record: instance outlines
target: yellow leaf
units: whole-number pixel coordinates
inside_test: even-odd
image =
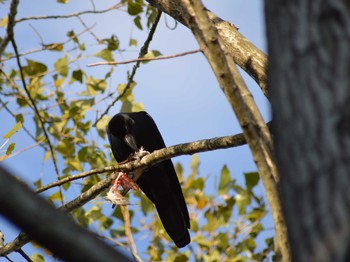
[[[22,128],[22,124],[21,122],[17,122],[15,126],[7,133],[3,136],[4,139],[8,139],[13,135],[21,128]]]
[[[6,27],[8,23],[8,16],[6,16],[2,18],[0,22],[0,27]]]
[[[62,199],[61,195],[59,191],[56,192],[49,197],[50,200],[57,201],[62,201]]]
[[[49,151],[45,154],[44,161],[46,162],[51,156],[51,151]]]

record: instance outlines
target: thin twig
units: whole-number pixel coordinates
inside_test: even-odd
[[[70,37],[65,41],[60,43],[50,44],[44,45],[43,47],[30,50],[23,52],[24,53],[19,53],[19,57],[34,53],[39,52],[46,50],[51,50],[56,48],[60,45],[62,45],[62,46],[74,40]],[[77,37],[85,33],[90,31],[96,24],[95,24],[88,28],[75,35]],[[17,57],[15,56],[17,55],[12,55],[14,56],[10,56],[3,59],[0,59],[0,62],[4,62],[10,60]]]
[[[125,223],[124,224],[125,232],[127,239],[128,246],[130,247],[130,250],[133,256],[138,262],[142,262],[142,260],[139,256],[137,250],[133,237],[131,230],[131,226],[130,219],[129,209],[127,205],[123,205],[125,206],[120,206],[123,217]]]
[[[44,138],[34,144],[28,147],[20,149],[21,150],[18,150],[10,155],[5,155],[1,157],[0,156],[0,161],[13,157],[28,150],[33,148],[39,145],[45,141],[46,139]],[[22,127],[23,129],[23,124]]]
[[[17,252],[28,262],[33,262],[29,256],[21,249],[17,250]]]
[[[102,10],[91,10],[83,11],[75,13],[65,15],[61,15],[41,16],[33,16],[21,18],[16,20],[15,22],[18,23],[29,20],[35,20],[54,19],[63,19],[75,17],[87,14],[100,14],[105,13],[112,10],[118,9],[124,6],[126,4],[124,3],[119,3],[109,8]]]
[[[2,55],[10,40],[13,39],[14,30],[15,22],[15,17],[17,13],[17,7],[19,3],[19,0],[12,0],[10,7],[10,11],[8,17],[8,23],[5,37],[3,39],[0,44],[0,60]]]
[[[194,50],[177,54],[166,56],[160,56],[151,58],[149,57],[143,57],[141,58],[124,61],[118,62],[119,61],[107,62],[100,62],[87,64],[88,67],[90,67],[102,65],[122,65],[137,62],[151,61],[160,60],[170,59],[185,56],[190,54],[194,54],[202,51],[199,48],[198,50]]]
[[[113,107],[116,102],[120,100],[121,96],[122,98],[128,90],[130,88],[137,70],[140,65],[141,61],[138,61],[133,67],[133,69],[126,86],[120,95],[119,95],[113,100],[111,104],[108,105],[106,109],[95,122],[93,125],[94,126],[106,115],[108,114],[109,110]],[[151,28],[147,38],[139,53],[139,58],[141,58],[145,55],[147,54],[149,45],[152,40],[161,16],[162,12],[159,10],[156,18]]]
[[[37,116],[47,142],[50,149],[51,154],[57,178],[58,179],[60,178],[59,171],[58,169],[56,156],[51,142],[47,132],[44,125],[44,122],[37,107],[35,102],[30,93],[26,85],[25,79],[23,71],[23,68],[21,64],[20,59],[18,55],[18,49],[15,41],[13,37],[11,40],[17,58],[16,58],[20,73],[21,77],[22,84],[25,91],[34,109],[35,113]],[[61,197],[62,205],[63,203],[63,194],[62,196],[61,188],[59,188],[59,192]]]
[[[80,16],[77,16],[78,19],[86,30],[87,31],[93,36],[91,37],[94,37],[98,44],[102,44],[104,42],[100,39],[99,38],[92,30],[89,29],[89,28]]]

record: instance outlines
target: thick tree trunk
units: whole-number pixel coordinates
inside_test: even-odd
[[[273,128],[278,166],[280,171],[282,196],[292,248],[293,261],[348,261],[346,257],[350,242],[350,5],[348,0],[323,1],[319,0],[298,1],[292,0],[282,1],[266,0],[266,14],[270,61],[268,73],[273,111]]]

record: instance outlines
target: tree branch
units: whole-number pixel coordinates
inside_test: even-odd
[[[100,169],[96,169],[73,176],[71,180],[69,177],[40,188],[34,192],[41,192],[50,188],[63,184],[76,179],[85,177],[90,175],[108,172],[113,172],[116,170],[120,170],[125,172],[129,172],[139,168],[150,166],[170,158],[182,155],[190,155],[195,153],[228,148],[235,147],[246,144],[243,134],[236,134],[238,135],[201,140],[194,142],[181,144],[158,150],[155,151],[144,157],[139,161],[135,161],[120,165],[107,167]],[[88,190],[69,202],[59,208],[65,212],[69,212],[77,208],[82,206],[108,188],[113,180],[117,177],[117,173],[112,173],[110,176],[102,180],[93,186]],[[0,249],[0,255],[4,256],[21,247],[30,241],[30,239],[26,233],[22,232],[17,238]]]
[[[95,63],[87,64],[88,67],[90,67],[102,65],[120,65],[132,63],[137,62],[151,61],[160,60],[170,59],[196,53],[201,52],[201,50],[192,50],[194,51],[190,51],[177,54],[173,55],[165,56],[161,56],[150,58],[152,57],[143,57],[141,58],[124,61],[118,62],[119,61],[106,62],[108,61],[103,62],[99,62]]]
[[[102,10],[91,10],[83,11],[75,13],[65,15],[61,15],[41,16],[33,16],[21,18],[16,20],[15,22],[18,23],[30,20],[37,20],[56,19],[65,19],[69,18],[76,17],[87,14],[100,14],[104,13],[121,8],[123,6],[125,6],[125,3],[119,3],[109,8]]]
[[[75,175],[69,176],[47,185],[41,187],[35,190],[36,194],[42,192],[54,187],[59,186],[72,181],[93,175],[108,172],[112,172],[116,170],[121,170],[126,172],[138,168],[156,164],[167,159],[175,157],[182,155],[190,155],[201,152],[205,152],[219,149],[223,149],[235,147],[245,145],[246,141],[243,134],[236,134],[238,135],[230,136],[220,137],[196,141],[194,142],[180,144],[157,150],[146,156],[141,160],[145,159],[146,163],[140,162],[131,168],[129,165],[131,163],[115,166],[111,166],[99,169],[95,169]]]
[[[120,206],[124,221],[125,234],[127,238],[127,241],[130,251],[137,262],[142,262],[142,260],[139,256],[137,250],[137,248],[135,244],[131,230],[130,217],[129,211],[129,207],[126,205],[124,206]]]
[[[223,20],[208,10],[206,8],[206,12],[220,36],[228,54],[234,62],[250,75],[258,84],[267,98],[269,96],[266,79],[267,56],[247,39],[243,35],[239,33],[236,27],[230,23]],[[190,29],[190,25],[189,21],[190,15],[187,9],[180,5],[178,1],[170,0],[145,0],[153,6],[166,13]]]
[[[14,30],[15,22],[15,17],[17,13],[17,9],[19,2],[19,0],[12,0],[10,7],[10,11],[8,17],[8,23],[6,31],[6,34],[4,38],[0,44],[0,60],[4,51],[11,39],[13,39]]]

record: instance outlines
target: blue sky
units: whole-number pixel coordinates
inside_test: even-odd
[[[241,131],[233,112],[225,97],[221,91],[213,74],[206,60],[202,54],[195,54],[179,58],[148,63],[141,66],[135,78],[137,85],[134,90],[135,100],[142,102],[145,108],[152,116],[156,122],[167,145],[172,145],[201,139],[240,133]],[[205,0],[204,5],[218,16],[234,24],[244,36],[265,52],[266,47],[263,11],[263,1],[225,0]],[[242,177],[242,173],[257,170],[247,146],[242,147],[199,154],[200,166],[200,175],[214,177],[220,173],[222,167],[225,163],[231,172],[239,181]],[[140,31],[133,26],[133,22],[125,12],[115,11],[101,16],[83,16],[84,21],[90,26],[95,25],[93,31],[102,38],[114,33],[118,35],[122,46],[127,46],[130,35],[139,40],[140,46],[147,35],[147,31]],[[198,49],[198,45],[189,29],[178,24],[175,30],[169,30],[165,24],[175,25],[174,19],[163,14],[150,48],[161,51],[163,55],[170,55]],[[51,160],[42,165],[43,153],[39,148],[34,148],[7,160],[3,162],[26,181],[32,181],[31,174],[46,176],[55,178]],[[72,1],[68,7],[64,5],[58,5],[52,0],[48,1],[32,0],[20,2],[17,18],[35,15],[64,14],[91,9],[91,2],[84,0]],[[30,24],[38,30],[46,43],[64,40],[66,32],[71,28],[75,28],[76,33],[84,29],[76,18],[65,20],[48,20],[44,23],[40,21],[31,21]],[[21,23],[15,27],[15,35],[20,51],[30,50],[40,46],[40,40],[28,23]],[[268,102],[255,82],[243,72],[244,78],[254,97],[266,122],[270,119],[270,110]],[[110,68],[100,67],[87,68],[86,63],[102,61],[96,57],[79,62],[80,67],[95,75],[104,75]],[[112,80],[109,84],[111,89],[121,82],[125,82],[125,69],[131,69],[132,65],[116,67]],[[1,124],[0,131],[2,137],[16,122],[2,109],[0,113]],[[5,233],[6,241],[10,241],[16,236],[18,231],[0,216],[0,229]],[[30,146],[34,143],[21,131],[11,138],[16,142],[16,150]],[[45,52],[45,57],[40,53],[29,56],[30,59],[50,62],[58,55]],[[173,159],[174,163],[180,161],[185,168],[185,172],[189,168],[190,156],[183,156]],[[117,61],[137,58],[137,52],[127,52],[122,56],[114,56]],[[97,10],[114,5],[115,1],[106,1],[95,2]],[[0,17],[7,13],[9,1],[0,7]],[[121,104],[117,104],[110,112],[111,116],[118,112]],[[97,44],[92,44],[86,47],[97,51],[101,49]],[[104,110],[106,104],[99,104],[100,110]],[[102,146],[107,142],[97,138]],[[4,28],[0,29],[0,36],[4,35]],[[261,193],[264,189],[260,185]]]

